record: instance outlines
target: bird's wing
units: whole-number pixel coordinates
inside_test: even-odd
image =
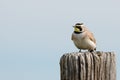
[[[86,31],[88,38],[96,44],[96,41],[92,32],[90,31],[85,27],[84,28]]]
[[[90,40],[94,42],[96,45],[96,41],[94,37],[93,32],[92,34],[89,30],[87,33],[87,34]]]

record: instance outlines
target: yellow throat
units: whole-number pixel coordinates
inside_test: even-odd
[[[80,32],[80,30],[79,29],[75,27],[74,30],[76,32]]]

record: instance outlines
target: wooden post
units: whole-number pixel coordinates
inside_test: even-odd
[[[116,80],[116,65],[115,56],[114,52],[102,52],[99,51],[95,52],[91,52],[93,53],[88,52],[74,53],[68,53],[63,55],[60,60],[61,80]]]

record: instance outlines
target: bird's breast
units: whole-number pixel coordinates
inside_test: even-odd
[[[82,33],[83,34],[75,34],[73,33],[72,37],[73,35],[73,41],[76,47],[80,49],[94,49],[96,46],[94,42],[93,42],[87,37]]]

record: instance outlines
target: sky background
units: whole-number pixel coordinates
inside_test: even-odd
[[[74,45],[72,41],[71,40],[71,35],[73,31],[73,30],[72,26],[76,23],[78,22],[82,22],[93,32],[95,37],[97,41],[97,50],[106,52],[109,51],[113,51],[116,53],[117,61],[117,80],[119,80],[120,78],[119,73],[120,75],[120,50],[119,52],[120,44],[120,1],[118,0],[0,0],[0,80],[60,80],[60,71],[59,62],[60,58],[64,53],[77,52],[78,50]]]

